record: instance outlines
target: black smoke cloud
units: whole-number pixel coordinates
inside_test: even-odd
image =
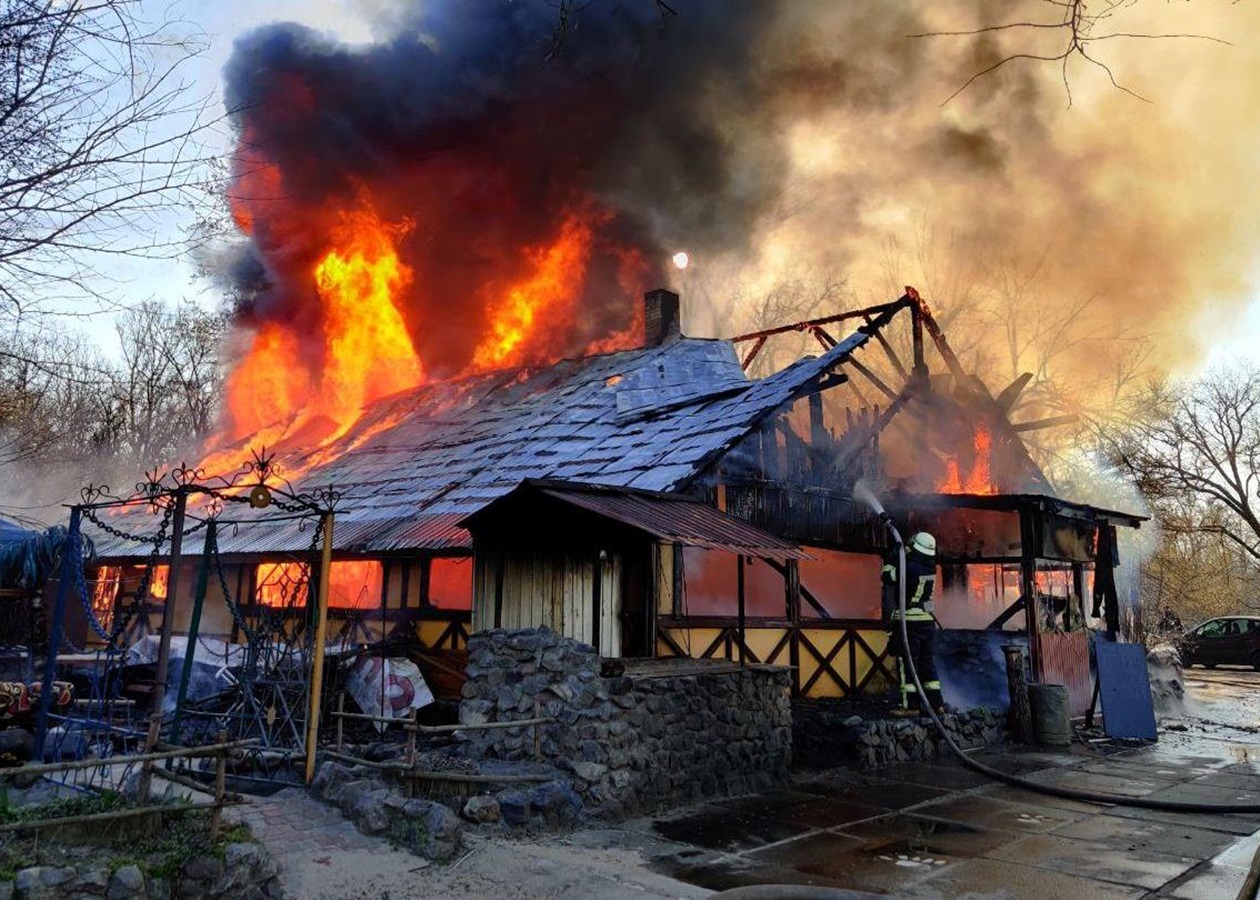
[[[486,289],[511,283],[524,270],[523,248],[546,243],[573,209],[596,208],[601,225],[572,349],[629,323],[636,305],[619,276],[628,250],[639,254],[642,285],[663,280],[659,267],[674,248],[737,250],[749,241],[760,218],[779,196],[788,164],[773,115],[778,93],[818,91],[795,62],[779,83],[765,80],[758,55],[761,38],[782,4],[766,2],[679,2],[677,15],[662,14],[652,1],[598,2],[581,6],[565,27],[552,3],[464,0],[424,5],[396,19],[393,39],[366,47],[347,47],[302,26],[278,23],[240,38],[226,70],[226,101],[240,137],[233,199],[251,219],[251,243],[234,270],[250,284],[248,317],[290,316],[312,303],[309,271],[326,247],[330,210],[356,206],[366,196],[383,219],[415,223],[399,250],[417,274],[407,303],[418,349],[427,366],[457,370],[484,329]]]

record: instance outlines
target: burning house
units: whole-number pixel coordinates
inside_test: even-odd
[[[909,288],[897,301],[725,341],[681,336],[679,296],[663,290],[645,295],[645,339],[640,347],[423,384],[372,402],[341,435],[290,460],[296,485],[338,490],[329,601],[334,633],[353,643],[407,635],[436,650],[456,651],[479,629],[545,626],[594,646],[606,657],[699,657],[792,665],[799,696],[838,696],[885,688],[894,678],[879,620],[879,570],[886,547],[881,528],[850,496],[858,478],[880,486],[897,518],[938,535],[941,595],[937,611],[944,627],[1025,632],[1038,678],[1072,685],[1074,706],[1089,704],[1087,620],[1114,634],[1124,629],[1124,609],[1115,587],[1116,527],[1138,527],[1142,517],[1058,498],[1030,456],[1020,435],[1058,421],[1011,422],[1009,415],[1024,379],[994,397],[963,369],[924,301]],[[220,531],[216,552],[223,571],[208,595],[234,594],[237,605],[207,601],[200,634],[240,641],[242,627],[285,604],[286,581],[312,536],[303,520],[275,522],[256,509]],[[140,576],[146,549],[104,533],[93,535],[114,598],[97,592],[104,609]],[[814,335],[821,351],[759,379],[745,372],[772,338],[788,332]],[[831,335],[849,322],[858,327],[842,340]],[[181,581],[191,584],[195,558]]]
[[[763,65],[764,9],[704,3],[665,29],[655,5],[592,4],[579,42],[559,42],[549,4],[427,4],[398,22],[397,39],[352,49],[294,25],[272,25],[242,37],[225,72],[227,105],[238,139],[228,197],[240,239],[214,261],[234,300],[234,337],[220,432],[191,474],[249,489],[238,468],[253,453],[304,493],[336,491],[328,581],[332,635],[357,646],[401,636],[456,656],[476,630],[546,624],[613,657],[711,657],[790,664],[797,695],[832,696],[869,692],[894,680],[878,612],[883,533],[850,496],[856,480],[872,482],[907,525],[939,534],[944,626],[1024,630],[1041,674],[1084,664],[1082,623],[1092,614],[1116,632],[1123,616],[1111,578],[1115,526],[1137,526],[1139,518],[1057,498],[1022,439],[1056,419],[1018,420],[1022,379],[993,396],[958,360],[927,305],[912,289],[895,301],[721,341],[683,337],[679,296],[659,289],[671,250],[739,254],[756,242],[759,222],[782,200],[790,147],[776,136],[817,111],[818,85],[850,77],[819,55],[789,69]],[[105,624],[134,599],[156,615],[171,585],[203,584],[199,631],[231,644],[257,631],[297,629],[313,548],[326,535],[308,513],[234,507],[210,536],[213,503],[190,504],[189,515],[215,565],[201,580],[194,552],[170,574],[156,552],[168,524],[96,517],[86,525],[103,566],[85,623]],[[783,334],[817,340],[816,356],[765,366]],[[171,620],[184,631],[196,618],[177,593]],[[127,621],[131,640],[154,627],[149,614]]]

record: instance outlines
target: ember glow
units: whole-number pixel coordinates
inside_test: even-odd
[[[936,486],[938,492],[952,494],[997,494],[998,490],[992,479],[991,467],[992,453],[992,434],[984,425],[977,425],[973,433],[973,453],[971,463],[966,475],[963,475],[958,457],[952,455],[946,459],[946,475]]]

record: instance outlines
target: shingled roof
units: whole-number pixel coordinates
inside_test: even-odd
[[[800,361],[762,380],[748,380],[729,341],[681,338],[659,346],[563,361],[542,369],[497,372],[462,380],[433,383],[378,401],[339,440],[292,464],[304,473],[297,488],[332,486],[342,493],[334,533],[336,550],[370,553],[412,550],[448,551],[472,546],[469,535],[456,523],[528,479],[552,479],[662,491],[682,491],[716,459],[869,339],[861,330],[818,357]],[[223,553],[293,553],[309,546],[311,533],[291,521],[223,530],[219,544]],[[138,547],[99,535],[99,557],[140,555]]]

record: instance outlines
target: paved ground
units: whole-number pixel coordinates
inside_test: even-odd
[[[900,766],[864,776],[842,770],[801,775],[792,793],[708,804],[666,817],[630,823],[634,830],[662,841],[649,849],[656,867],[683,880],[716,889],[752,883],[809,883],[921,898],[969,897],[1163,897],[1203,900],[1235,897],[1260,840],[1260,816],[1168,813],[1060,800],[992,782],[956,764]],[[1184,713],[1163,718],[1160,741],[1152,746],[1120,750],[1107,744],[1074,744],[1069,752],[986,751],[976,756],[996,768],[1040,782],[1122,795],[1208,803],[1260,803],[1260,675],[1247,670],[1194,670],[1188,674],[1188,695]]]
[[[1210,900],[1235,897],[1260,838],[1260,816],[1162,813],[1109,805],[1081,804],[998,785],[957,765],[913,765],[862,776],[845,770],[801,774],[790,792],[705,804],[664,816],[533,840],[474,842],[454,865],[435,866],[359,833],[334,810],[293,789],[253,803],[243,812],[283,866],[289,896],[307,898],[493,897],[499,900],[534,898],[691,898],[732,886],[753,883],[812,883],[918,898],[1072,898],[1150,897]],[[1260,676],[1247,670],[1190,671],[1185,713],[1164,720],[1158,745],[1105,753],[1106,745],[1077,744],[1064,753],[987,751],[981,756],[995,766],[1040,781],[1116,793],[1202,802],[1260,802]]]

